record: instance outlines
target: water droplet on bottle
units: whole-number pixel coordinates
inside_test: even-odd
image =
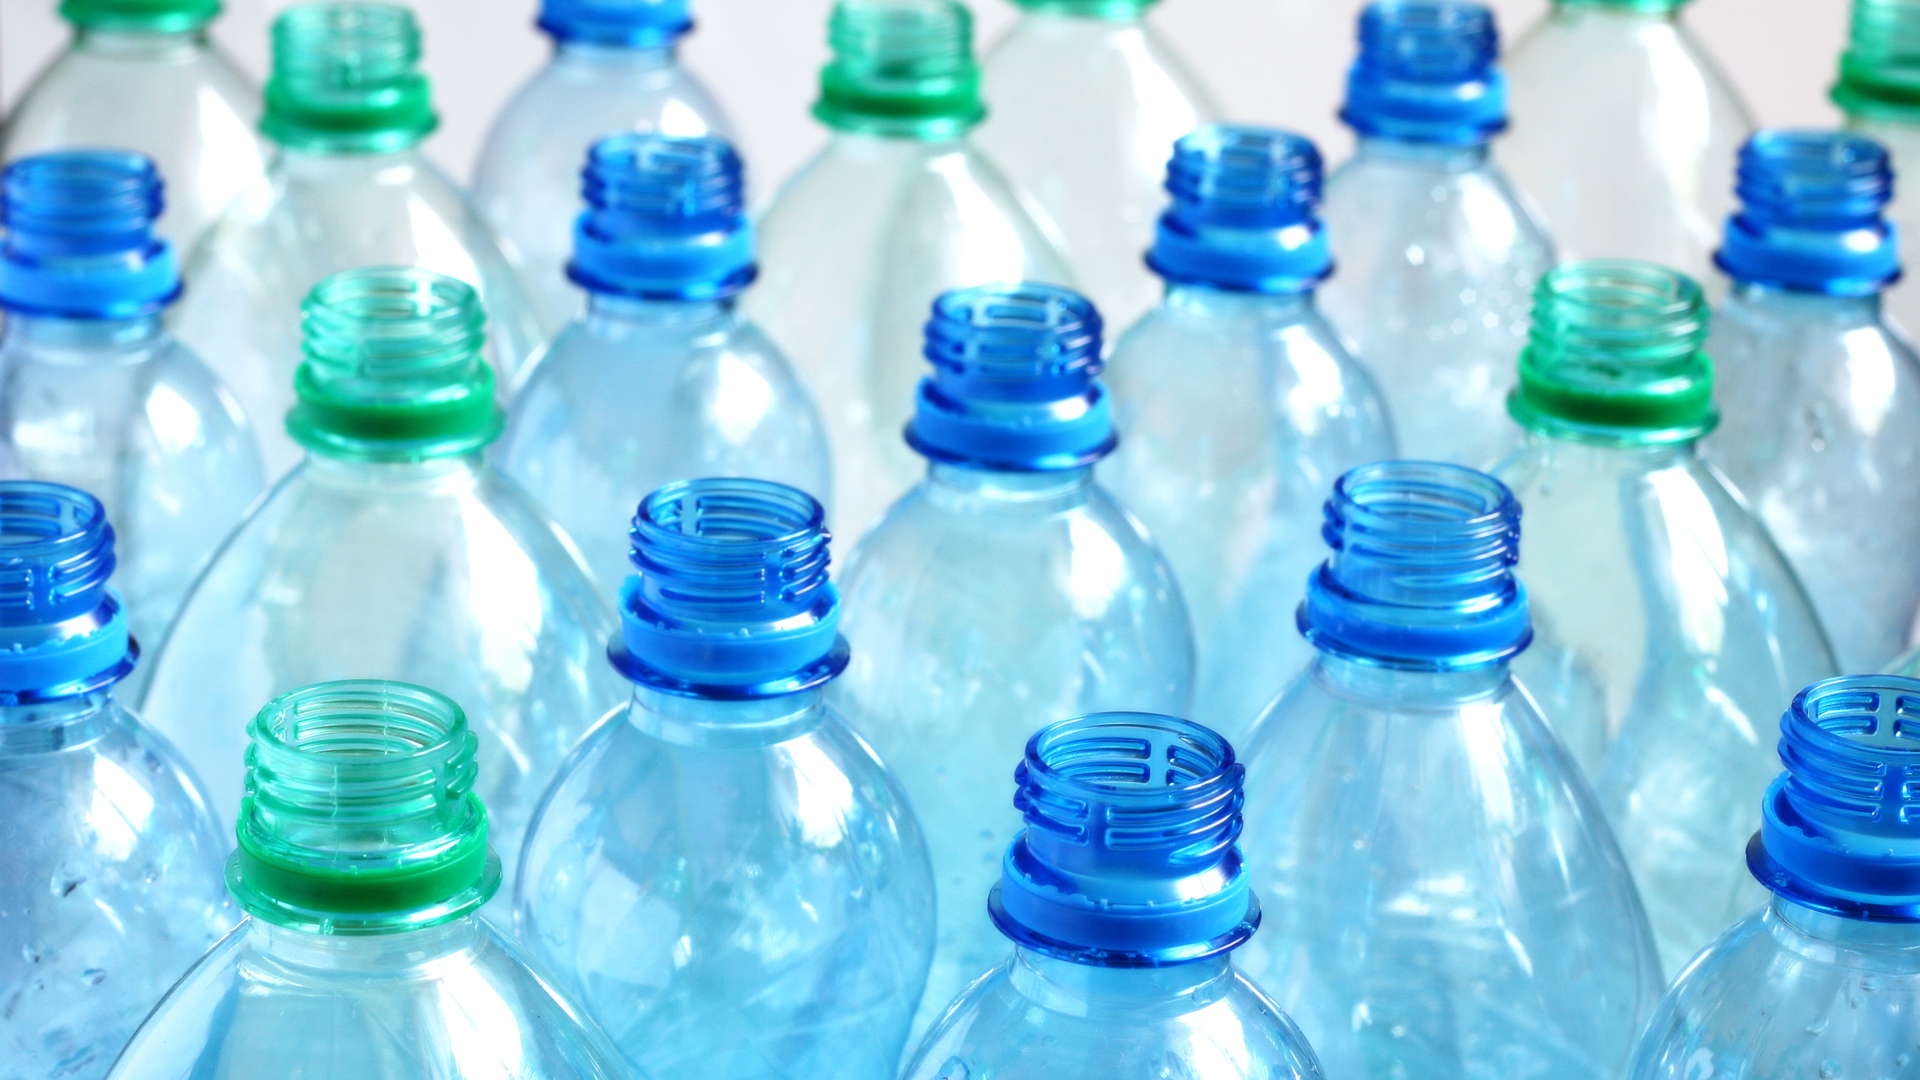
[[[1829,1060],[1822,1063],[1819,1069],[1820,1080],[1834,1080],[1841,1076],[1842,1069],[1838,1062]]]
[[[949,1058],[941,1067],[936,1080],[966,1080],[970,1075],[970,1071],[967,1065],[957,1058]]]
[[[64,863],[57,867],[50,882],[50,889],[55,896],[63,898],[71,896],[79,887],[87,881],[87,875],[71,865]]]
[[[82,971],[80,978],[87,986],[98,986],[106,977],[105,969],[90,968]]]
[[[1827,1028],[1830,1022],[1830,1018],[1823,1016],[1812,1024],[1808,1025],[1805,1029],[1806,1034],[1816,1036],[1824,1032]]]
[[[158,882],[163,876],[164,872],[162,867],[158,862],[146,864],[143,874],[144,881],[150,884]]]
[[[46,947],[41,943],[29,941],[22,945],[21,952],[23,959],[30,964],[40,963],[46,954]]]

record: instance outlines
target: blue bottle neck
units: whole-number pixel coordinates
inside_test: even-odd
[[[1316,657],[1313,675],[1342,696],[1361,701],[1388,704],[1412,701],[1441,705],[1460,704],[1489,697],[1501,691],[1510,680],[1509,666],[1503,663],[1464,670],[1434,671],[1371,664],[1322,650]]]
[[[1233,981],[1231,953],[1222,953],[1189,962],[1158,967],[1116,967],[1082,964],[1016,946],[1008,977],[1017,991],[1035,1004],[1055,1012],[1082,1016],[1123,1014],[1136,1010],[1164,1016],[1171,1010],[1167,1007],[1186,999],[1195,1010],[1223,995]]]
[[[983,504],[1037,506],[1049,512],[1085,501],[1093,482],[1093,466],[1051,471],[1023,472],[982,469],[939,462],[929,462],[928,477],[923,486],[929,499],[939,505],[961,508]]]
[[[45,362],[84,363],[105,360],[119,363],[140,359],[166,338],[167,332],[159,314],[123,319],[78,319],[47,316],[34,316],[9,312],[6,316],[4,334],[0,334],[0,349],[10,353],[25,353]]]
[[[1779,922],[1774,934],[1783,946],[1802,955],[1845,967],[1907,973],[1920,973],[1920,922],[1856,919],[1815,910],[1775,894],[1770,902],[1769,919]]]
[[[105,730],[113,714],[111,688],[40,703],[0,706],[0,757],[56,752],[82,745],[99,737]]]
[[[1267,293],[1225,289],[1203,284],[1170,282],[1166,284],[1164,306],[1191,316],[1230,319],[1253,317],[1277,321],[1294,322],[1311,315],[1316,310],[1315,293],[1312,289],[1286,293]]]
[[[1882,293],[1859,296],[1837,296],[1813,291],[1790,289],[1752,281],[1735,281],[1729,293],[1729,302],[1765,311],[1775,317],[1813,319],[1825,323],[1836,321],[1867,323],[1882,322]]]
[[[586,318],[590,321],[649,328],[674,327],[697,328],[729,319],[736,310],[736,299],[675,301],[642,299],[614,294],[589,292]]]
[[[1361,136],[1356,143],[1354,161],[1399,168],[1427,170],[1448,173],[1468,172],[1485,167],[1490,159],[1491,144],[1457,145],[1392,138],[1383,136]]]
[[[673,695],[636,683],[628,711],[628,721],[640,732],[673,745],[705,747],[748,747],[773,745],[803,736],[817,728],[825,719],[824,685],[776,697],[742,700],[725,700]]]
[[[553,62],[557,65],[572,68],[625,72],[656,70],[674,66],[677,62],[677,45],[633,46],[578,40],[555,40]]]

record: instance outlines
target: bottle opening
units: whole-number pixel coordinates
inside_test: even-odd
[[[1920,118],[1920,6],[1909,0],[1854,0],[1848,46],[1840,60],[1839,80],[1831,91],[1832,100],[1849,115],[1907,124]]]
[[[592,292],[661,300],[714,300],[735,295],[755,278],[751,228],[745,212],[742,163],[730,143],[718,137],[683,138],[650,133],[629,133],[604,138],[592,146],[583,174],[583,194],[589,208],[576,221],[574,255],[567,272],[571,280]]]
[[[1877,294],[1900,276],[1896,234],[1880,215],[1892,196],[1893,175],[1888,152],[1871,138],[1849,132],[1780,129],[1757,132],[1740,149],[1736,188],[1742,207],[1730,217],[1715,262],[1733,278],[1791,290],[1855,296]]]
[[[1172,201],[1157,223],[1154,245],[1146,257],[1149,267],[1170,282],[1242,291],[1282,294],[1307,291],[1331,274],[1332,260],[1317,214],[1322,188],[1322,158],[1310,139],[1289,132],[1248,126],[1206,125],[1176,141],[1164,184]]]
[[[831,127],[880,135],[932,139],[953,137],[978,123],[986,113],[979,97],[979,70],[971,53],[972,25],[970,13],[958,0],[839,0],[830,18],[827,38],[834,57],[821,72],[821,95],[813,110],[817,118]]]
[[[163,185],[153,162],[141,155],[124,151],[89,150],[46,153],[19,159],[0,172],[0,216],[8,230],[0,254],[0,307],[30,315],[72,318],[133,318],[158,312],[180,295],[180,275],[172,246],[154,236],[153,225],[163,208]]]
[[[420,33],[409,8],[383,3],[313,3],[288,8],[275,20],[272,31],[272,71],[266,88],[262,132],[278,143],[306,150],[367,153],[392,151],[416,143],[437,127],[428,80],[417,70],[421,49]]]
[[[1377,0],[1362,13],[1359,26],[1359,56],[1349,72],[1346,99],[1340,118],[1362,135],[1444,145],[1480,145],[1506,128],[1506,82],[1495,66],[1499,42],[1493,14],[1487,7],[1464,0]]]
[[[101,503],[87,492],[59,484],[35,481],[0,481],[0,626],[50,625],[82,616],[97,609],[106,598],[108,580],[116,566],[115,535]]]

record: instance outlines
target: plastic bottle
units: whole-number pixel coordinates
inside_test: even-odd
[[[516,905],[521,934],[536,954],[571,983],[635,1068],[656,1080],[747,1080],[774,1075],[880,1080],[894,1076],[934,947],[933,873],[912,810],[884,765],[823,696],[848,662],[821,505],[801,491],[758,479],[702,479],[671,483],[646,496],[632,522],[634,576],[620,590],[623,629],[609,649],[613,663],[633,684],[632,703],[609,714],[574,750],[544,799],[528,835]]]
[[[988,902],[994,923],[1014,945],[1014,953],[968,987],[929,1034],[903,1075],[908,1080],[992,1077],[996,1080],[1052,1080],[1073,1075],[1119,1080],[1178,1077],[1194,1080],[1320,1080],[1320,1065],[1296,1026],[1233,962],[1231,953],[1257,929],[1261,914],[1239,846],[1244,770],[1225,739],[1198,724],[1160,714],[1106,713],[1055,722],[1032,737],[1016,774],[1016,806],[1028,825],[1010,844]]]
[[[984,115],[971,48],[971,16],[958,0],[838,0],[828,30],[834,57],[823,69],[814,116],[831,129],[828,145],[786,182],[758,222],[762,279],[745,300],[745,310],[787,352],[824,413],[838,484],[829,524],[842,537],[855,538],[918,478],[919,462],[900,442],[919,376],[920,317],[936,294],[960,286],[1033,280],[1070,285],[1070,274],[1050,232],[1035,219],[999,171],[973,146],[967,134]]]
[[[895,505],[854,551],[841,577],[845,598],[843,629],[854,649],[851,665],[828,693],[898,776],[919,818],[935,868],[939,922],[934,963],[915,1028],[916,1038],[966,984],[1004,955],[1005,944],[978,903],[997,876],[998,861],[1019,828],[1019,816],[984,799],[1035,729],[1062,718],[1121,707],[1180,713],[1190,704],[1193,657],[1187,614],[1171,570],[1139,525],[1093,479],[1093,464],[1115,444],[1106,390],[1094,379],[1100,368],[1100,321],[1090,302],[1065,288],[1032,284],[955,289],[934,302],[924,350],[935,371],[922,383],[907,441],[929,461],[926,478]]]
[[[158,646],[194,577],[265,486],[253,433],[231,393],[163,327],[162,314],[182,291],[173,246],[154,235],[162,204],[162,183],[151,162],[139,154],[116,151],[68,151],[26,157],[0,173],[0,220],[8,229],[0,253],[0,308],[9,314],[0,337],[0,474],[66,483],[99,493],[120,526],[118,585],[134,637],[150,650]]]
[[[107,582],[115,566],[115,534],[100,503],[83,491],[50,482],[0,481],[0,714],[0,819],[6,822],[5,853],[0,865],[0,1059],[8,1077],[101,1078],[154,1002],[238,917],[225,898],[220,870],[228,844],[216,828],[197,784],[168,743],[147,729],[115,699],[114,686],[134,669],[139,650],[130,639],[126,608]]]
[[[526,493],[485,461],[482,450],[502,430],[491,370],[480,356],[483,318],[475,292],[462,282],[416,268],[373,268],[336,274],[316,286],[304,305],[305,361],[295,377],[300,401],[286,423],[309,457],[252,510],[195,585],[156,660],[143,705],[150,724],[173,739],[206,782],[217,816],[231,822],[240,806],[248,703],[331,677],[405,676],[435,683],[466,708],[480,739],[478,793],[489,802],[500,848],[516,852],[537,800],[566,754],[594,719],[625,698],[625,682],[607,668],[601,650],[617,624],[565,536]]]
[[[307,686],[273,700],[247,724],[246,787],[235,850],[227,865],[227,888],[250,917],[215,946],[156,1006],[109,1075],[116,1080],[187,1080],[200,1077],[297,1076],[304,1080],[409,1080],[472,1077],[621,1080],[631,1075],[601,1033],[533,965],[513,940],[481,918],[478,910],[501,886],[501,863],[489,841],[491,819],[474,787],[485,778],[477,736],[457,702],[423,686],[356,679]]]
[[[655,132],[675,137],[732,136],[731,125],[705,86],[676,61],[677,42],[693,27],[688,0],[542,0],[537,26],[555,41],[552,59],[516,91],[490,129],[474,171],[473,198],[498,233],[517,253],[529,291],[548,336],[557,333],[579,314],[586,298],[565,272],[571,253],[580,161],[597,139],[622,131]]]
[[[1527,433],[1522,445],[1495,470],[1528,510],[1528,538],[1518,571],[1529,590],[1537,636],[1513,669],[1585,769],[1640,888],[1667,972],[1676,972],[1702,945],[1759,899],[1736,858],[1751,830],[1751,806],[1776,771],[1764,717],[1797,687],[1837,671],[1811,602],[1761,522],[1696,448],[1715,423],[1713,365],[1702,351],[1708,313],[1698,285],[1671,270],[1626,260],[1563,264],[1542,279],[1510,409]]]
[[[1896,177],[1920,176],[1920,51],[1912,44],[1920,38],[1920,3],[1915,0],[1853,0],[1848,47],[1839,61],[1839,76],[1829,95],[1845,114],[1847,127],[1880,142],[1889,152]],[[1920,290],[1897,282],[1884,292],[1887,311],[1904,330],[1920,329]],[[1920,236],[1920,197],[1906,197],[1904,179],[1885,211],[1905,237]]]
[[[725,140],[626,134],[595,143],[584,171],[587,208],[579,219],[569,276],[589,292],[589,309],[562,332],[527,371],[496,459],[542,503],[577,542],[605,592],[616,590],[629,573],[625,525],[644,496],[667,481],[707,476],[754,476],[789,483],[827,502],[831,493],[829,450],[817,409],[778,348],[736,309],[738,295],[756,276],[752,230],[742,207],[742,164]]]
[[[1600,1080],[1621,1075],[1635,1034],[1663,986],[1654,946],[1632,878],[1583,777],[1508,668],[1531,639],[1527,592],[1513,575],[1521,506],[1497,479],[1456,465],[1383,461],[1340,478],[1325,508],[1330,557],[1310,578],[1297,618],[1319,655],[1261,718],[1248,741],[1247,857],[1268,908],[1267,927],[1241,958],[1251,976],[1274,991],[1314,1044],[1330,1076],[1385,1080],[1500,1076],[1517,1080]]]
[[[1392,413],[1401,449],[1407,457],[1485,467],[1511,448],[1514,434],[1503,407],[1515,353],[1524,340],[1531,288],[1553,261],[1552,244],[1489,155],[1492,139],[1506,128],[1506,82],[1495,62],[1499,41],[1492,11],[1467,0],[1375,0],[1359,18],[1360,55],[1349,72],[1343,119],[1359,138],[1355,156],[1329,176],[1321,213],[1340,269],[1320,290],[1321,305],[1376,377]]]
[[[1167,298],[1118,341],[1108,371],[1121,447],[1100,469],[1101,478],[1144,523],[1172,564],[1193,617],[1200,661],[1195,717],[1218,731],[1240,733],[1311,654],[1292,626],[1290,600],[1318,558],[1320,505],[1334,478],[1361,464],[1394,455],[1394,436],[1375,382],[1315,308],[1315,289],[1333,269],[1325,235],[1316,217],[1322,159],[1310,141],[1298,135],[1256,127],[1209,126],[1182,138],[1168,164],[1166,187],[1172,198],[1147,261],[1167,282]]]
[[[1758,1080],[1791,1077],[1910,1077],[1915,1061],[1914,1017],[1920,1003],[1920,835],[1920,794],[1913,785],[1878,780],[1920,772],[1920,753],[1907,720],[1920,705],[1920,680],[1882,676],[1839,678],[1812,685],[1798,695],[1780,723],[1779,754],[1788,769],[1764,795],[1761,824],[1745,855],[1752,875],[1773,892],[1770,902],[1729,927],[1678,977],[1645,1029],[1628,1075],[1634,1080]]]
[[[1140,259],[1153,242],[1156,218],[1162,207],[1162,165],[1176,140],[1224,115],[1205,85],[1145,17],[1155,0],[1015,0],[1021,16],[985,54],[981,81],[990,112],[978,135],[980,146],[1057,227],[1076,282],[1114,327],[1126,327],[1159,302],[1161,284]]]
[[[1894,183],[1885,149],[1864,136],[1838,132],[1775,130],[1759,132],[1742,150],[1738,188],[1743,206],[1729,221],[1717,261],[1735,283],[1717,309],[1708,348],[1719,368],[1725,424],[1705,445],[1709,456],[1750,500],[1808,588],[1844,671],[1878,671],[1911,641],[1920,599],[1920,431],[1898,419],[1920,415],[1920,355],[1883,320],[1880,292],[1901,274],[1896,232],[1880,215]],[[1772,698],[1777,701],[1812,677],[1796,681]]]
[[[1654,261],[1706,281],[1721,225],[1733,205],[1725,179],[1733,173],[1736,151],[1754,125],[1742,102],[1680,18],[1686,0],[1554,0],[1549,14],[1511,49],[1503,61],[1510,78],[1512,133],[1501,142],[1498,157],[1508,174],[1535,203],[1563,258],[1624,257]]]
[[[484,220],[461,189],[426,158],[419,144],[438,126],[427,78],[417,70],[421,38],[409,8],[358,2],[302,4],[283,11],[273,24],[273,65],[260,129],[278,146],[265,184],[250,188],[230,207],[189,261],[185,274],[194,286],[179,305],[176,327],[182,339],[208,360],[258,422],[270,477],[282,475],[300,460],[300,448],[273,424],[293,406],[292,377],[300,357],[299,314],[302,299],[324,276],[372,265],[416,265],[463,280],[479,290],[493,328],[490,355],[504,386],[544,338],[520,279]]]
[[[20,95],[0,135],[0,161],[56,150],[110,147],[136,151],[154,160],[169,187],[170,214],[155,229],[186,253],[242,189],[262,182],[268,152],[255,132],[261,109],[259,89],[211,39],[207,28],[222,10],[220,0],[62,0],[57,10],[75,28],[72,41]]]

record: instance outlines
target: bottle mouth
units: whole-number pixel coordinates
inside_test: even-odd
[[[575,42],[635,48],[657,48],[671,46],[693,28],[686,0],[543,0],[536,26],[559,42]]]
[[[220,14],[222,7],[220,0],[62,0],[58,9],[60,16],[77,29],[155,33],[181,33],[204,27]]]
[[[939,139],[954,137],[975,125],[986,115],[979,96],[980,72],[972,54],[971,13],[957,0],[839,0],[830,18],[827,38],[834,57],[821,71],[820,96],[813,109],[815,117],[835,129],[906,138]]]
[[[1507,127],[1506,80],[1495,66],[1499,41],[1493,14],[1488,8],[1468,0],[1377,0],[1366,8],[1359,22],[1359,56],[1350,70],[1341,118],[1361,135],[1447,145],[1481,145]]]
[[[247,783],[238,830],[239,848],[228,864],[228,888],[246,911],[271,923],[323,933],[387,933],[442,923],[475,910],[499,888],[500,863],[487,846],[488,815],[472,789],[477,775],[477,741],[462,710],[450,698],[422,687],[380,680],[349,680],[312,685],[279,697],[260,711],[248,726]]]
[[[1101,713],[1052,724],[1032,737],[1016,773],[1016,804],[1028,826],[1006,853],[1002,881],[988,900],[994,922],[1016,943],[1060,958],[1098,966],[1158,966],[1189,962],[1232,949],[1250,937],[1260,920],[1238,849],[1245,771],[1225,739],[1205,727],[1176,717],[1139,713]]]
[[[751,226],[745,213],[742,163],[730,143],[715,136],[690,138],[628,132],[595,142],[582,173],[586,210],[576,219],[569,278],[592,293],[671,301],[714,300],[734,296],[756,277]]]
[[[0,174],[0,216],[7,229],[0,253],[0,307],[27,315],[82,319],[140,318],[161,311],[181,293],[180,275],[172,246],[152,233],[163,206],[163,184],[152,161],[137,153],[108,150],[83,150],[40,154],[16,160]]]
[[[428,79],[417,70],[420,54],[420,33],[410,9],[393,4],[353,2],[304,4],[285,10],[275,21],[272,32],[272,70],[266,88],[261,131],[280,145],[315,152],[366,153],[391,152],[417,143],[437,127]]]
[[[58,700],[104,689],[131,673],[139,652],[129,635],[125,609],[107,585],[116,564],[114,533],[101,502],[83,490],[46,481],[0,481],[0,705],[8,706]]]
[[[1920,8],[1906,0],[1853,0],[1849,43],[1840,60],[1838,80],[1829,93],[1833,101],[1848,115],[1910,123],[1920,117]]]
[[[1791,290],[1850,296],[1876,295],[1900,276],[1896,233],[1880,215],[1892,196],[1893,176],[1888,151],[1869,137],[1842,131],[1775,129],[1756,133],[1740,149],[1736,188],[1742,207],[1728,219],[1723,244],[1714,261],[1734,279]]]
[[[1307,137],[1280,130],[1240,125],[1206,125],[1176,141],[1164,185],[1172,201],[1157,223],[1155,241],[1146,258],[1149,268],[1169,282],[1281,295],[1309,290],[1329,276],[1333,265],[1325,234],[1317,216],[1322,191],[1323,161],[1318,151]]]

